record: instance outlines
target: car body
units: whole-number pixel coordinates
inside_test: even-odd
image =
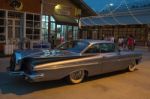
[[[28,81],[35,82],[53,80],[58,80],[64,78],[68,78],[71,83],[80,83],[87,75],[87,77],[101,74],[116,71],[127,69],[129,69],[129,71],[134,71],[137,64],[139,64],[142,58],[142,54],[140,52],[130,51],[119,51],[116,46],[117,45],[109,41],[97,40],[72,40],[74,41],[69,41],[62,44],[55,49],[53,50],[41,50],[41,52],[33,55],[32,54],[22,58],[20,62],[19,71],[16,72],[24,76]],[[22,56],[23,54],[24,53],[28,53],[23,51]]]

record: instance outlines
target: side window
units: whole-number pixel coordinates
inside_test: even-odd
[[[100,52],[102,53],[106,53],[115,52],[115,45],[111,43],[102,43],[104,44],[100,44]]]
[[[100,53],[100,51],[99,44],[95,44],[95,45],[90,46],[86,51],[85,53]]]

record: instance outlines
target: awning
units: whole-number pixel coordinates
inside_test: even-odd
[[[53,15],[54,18],[57,24],[66,25],[71,25],[78,26],[78,24],[76,20],[75,19],[75,18],[67,16],[57,15]]]
[[[126,12],[122,13],[122,12],[115,13],[102,16],[97,16],[82,18],[81,20],[82,26],[96,26],[111,25],[127,25],[142,24],[150,24],[150,8],[148,9],[142,9],[134,11],[131,12],[133,13]]]

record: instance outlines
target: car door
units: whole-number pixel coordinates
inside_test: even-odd
[[[102,68],[100,64],[101,64],[102,55],[101,57],[100,52],[99,44],[94,44],[90,46],[89,46],[85,52],[84,51],[84,55],[85,55],[89,56],[88,55],[93,57],[89,60],[87,62],[86,60],[86,65],[87,63],[92,64],[86,68],[88,68],[89,76],[90,76],[96,75],[102,73]],[[94,64],[95,63],[97,64]]]
[[[119,58],[119,54],[117,53],[115,49],[115,45],[112,43],[102,43],[101,45],[100,43],[101,56],[103,57],[102,60],[102,65],[101,63],[102,67],[102,73],[112,72],[118,70],[119,69],[118,62]]]

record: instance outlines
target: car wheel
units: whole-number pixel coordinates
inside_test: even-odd
[[[85,74],[84,70],[78,70],[80,71],[75,71],[71,73],[70,72],[69,78],[69,82],[73,84],[76,84],[82,82],[84,80]]]
[[[133,63],[129,65],[128,68],[129,71],[132,72],[136,70],[136,62],[134,61],[135,62],[131,62]]]

